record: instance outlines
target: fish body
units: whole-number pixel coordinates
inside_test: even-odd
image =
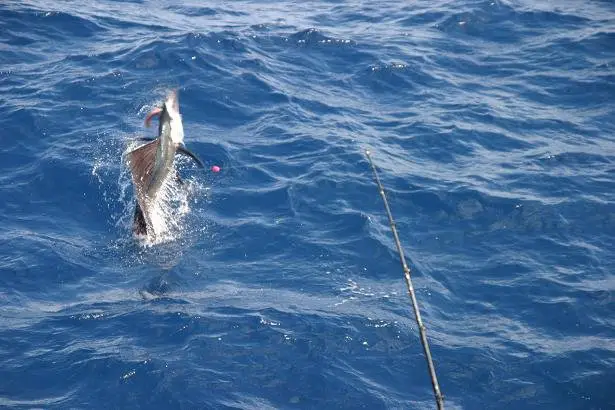
[[[184,133],[182,119],[179,110],[179,104],[177,91],[171,91],[160,108],[155,108],[147,117],[145,123],[148,127],[153,116],[159,116],[159,122],[158,137],[128,153],[128,163],[131,171],[137,202],[133,224],[133,232],[138,235],[147,235],[152,225],[150,210],[158,199],[158,195],[170,174],[175,171],[174,166],[175,154],[179,152],[189,156],[193,159],[202,167],[202,162],[192,153],[184,148]]]

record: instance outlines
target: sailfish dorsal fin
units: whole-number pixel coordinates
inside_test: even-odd
[[[149,184],[150,184],[157,151],[159,143],[159,139],[156,139],[130,152],[128,156],[128,160],[132,175],[133,182],[136,188],[139,197],[143,195],[146,195]]]

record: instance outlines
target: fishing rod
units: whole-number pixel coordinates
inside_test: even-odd
[[[409,295],[411,299],[413,309],[418,328],[419,328],[420,336],[430,375],[437,406],[438,410],[444,410],[443,396],[440,389],[435,370],[428,341],[426,335],[426,329],[422,321],[417,300],[411,278],[411,272],[407,264],[396,227],[384,189],[379,177],[377,170],[372,160],[370,151],[366,150],[365,152],[373,172],[381,196],[383,200],[400,259]]]

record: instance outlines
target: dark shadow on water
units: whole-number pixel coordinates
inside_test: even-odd
[[[139,291],[140,296],[145,300],[151,300],[168,297],[166,296],[175,289],[181,280],[178,275],[170,271],[166,271],[153,278],[141,289]]]

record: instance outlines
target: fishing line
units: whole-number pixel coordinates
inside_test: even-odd
[[[233,159],[225,161],[219,161],[217,162],[212,160],[204,162],[212,165],[209,169],[215,172],[219,172],[224,169],[235,170],[252,168],[267,165],[278,165],[282,164],[292,166],[296,164],[288,164],[287,161],[304,161],[323,162],[323,160],[347,159],[353,157],[355,158],[361,154],[353,152],[351,153],[329,153],[301,155],[297,155],[290,157],[278,159],[266,159],[256,162],[251,162],[248,160],[243,160]],[[233,165],[239,162],[246,162],[246,165]],[[212,170],[215,166],[218,170]]]
[[[396,227],[383,186],[381,182],[376,168],[371,158],[370,151],[366,150],[365,153],[368,159],[385,206],[389,221],[400,259],[408,291],[411,301],[420,335],[421,340],[429,371],[438,410],[444,410],[443,397],[438,382],[426,334],[426,329],[422,321],[417,300],[411,278],[411,272],[407,264],[397,231]]]

